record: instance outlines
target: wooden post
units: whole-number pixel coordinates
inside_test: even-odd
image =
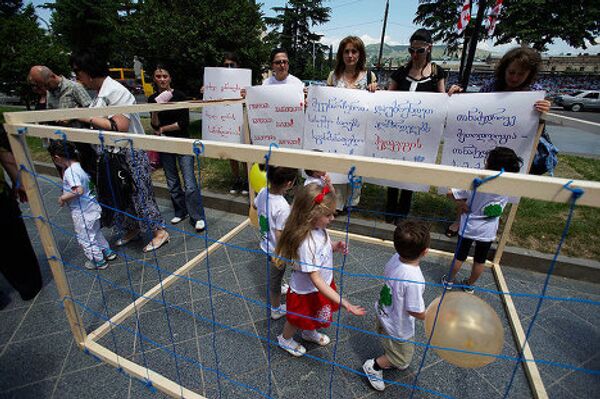
[[[87,336],[82,319],[75,305],[71,300],[72,296],[63,265],[59,259],[61,259],[61,255],[56,244],[51,227],[48,223],[49,218],[46,212],[36,178],[22,169],[21,174],[21,181],[27,193],[28,199],[33,216],[41,216],[44,220],[35,219],[36,226],[40,235],[42,245],[50,266],[58,291],[59,295],[64,307],[70,327],[77,345],[82,348]],[[27,161],[32,159],[26,141],[25,134],[19,135],[17,127],[9,124],[7,127],[9,141],[18,166],[24,165],[29,169],[33,168],[33,164]]]
[[[505,223],[503,231],[495,253],[494,258],[492,263],[499,265],[504,251],[509,238],[510,232],[516,216],[520,202],[520,198],[515,204],[512,204],[508,217]],[[529,173],[535,155],[537,150],[537,146],[539,142],[542,133],[544,129],[545,124],[544,122],[540,122],[536,135],[528,164],[526,169]]]
[[[251,140],[249,123],[248,110],[247,104],[245,101],[243,104],[243,144],[251,144]],[[253,189],[250,183],[250,173],[251,167],[250,163],[246,163],[246,170],[248,186],[249,198],[249,206],[252,207],[254,202],[255,194]]]

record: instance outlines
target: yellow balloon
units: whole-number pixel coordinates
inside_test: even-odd
[[[254,208],[254,206],[250,205],[249,212],[249,217],[251,225],[257,228],[259,227],[258,220],[257,209]]]
[[[266,171],[261,171],[258,164],[255,163],[251,168],[249,176],[250,184],[251,188],[257,193],[265,187],[266,187],[267,183]]]
[[[462,292],[448,292],[444,297],[438,316],[431,344],[436,346],[495,355],[501,354],[504,342],[504,330],[500,319],[496,313],[485,301],[474,295]],[[477,368],[482,367],[494,361],[496,357],[479,355],[438,349],[434,349],[439,356],[450,363],[463,368]],[[426,311],[425,326],[427,337],[431,336],[431,331],[437,309],[441,296],[431,302]]]

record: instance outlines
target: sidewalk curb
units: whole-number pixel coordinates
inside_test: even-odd
[[[563,256],[559,256],[554,271],[553,275],[599,284],[600,280],[600,262],[592,260]],[[509,266],[546,274],[554,255],[517,247],[507,247],[504,252],[502,265]],[[247,197],[212,192],[208,190],[203,190],[203,203],[205,207],[241,215],[248,215],[248,201]],[[371,221],[353,218],[349,227],[349,232],[387,240],[391,240],[394,229],[392,225],[377,221]],[[441,234],[432,233],[431,249],[453,252],[456,244],[456,239],[450,239]],[[34,162],[36,169],[39,173],[57,177],[57,172],[53,164],[39,162]],[[154,183],[156,197],[169,200],[169,193],[166,185],[161,183]],[[346,230],[345,216],[339,216],[331,225],[338,230]],[[488,258],[493,259],[497,247],[493,245]]]

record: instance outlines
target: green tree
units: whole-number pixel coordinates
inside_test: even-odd
[[[146,0],[138,4],[137,12],[132,14],[127,31],[127,36],[130,50],[142,59],[146,70],[151,70],[159,61],[168,64],[174,79],[174,86],[185,91],[189,96],[198,97],[203,75],[203,66],[220,66],[224,51],[234,51],[240,59],[241,67],[252,68],[254,78],[258,81],[264,64],[268,58],[268,47],[262,40],[265,28],[260,7],[255,1],[241,0],[218,1],[214,0],[197,1],[175,0],[167,2],[159,0]]]
[[[319,43],[322,36],[311,31],[316,26],[329,21],[331,8],[322,6],[323,0],[290,0],[285,7],[275,7],[271,8],[278,14],[274,17],[265,18],[265,22],[274,29],[269,33],[268,40],[273,47],[279,46],[287,49],[290,60],[290,72],[302,79],[309,79],[320,78],[321,71],[325,66],[325,53],[329,48]]]
[[[30,4],[24,7],[22,0],[14,0],[1,3],[0,12],[0,57],[1,61],[0,66],[0,92],[18,94],[28,105],[33,95],[26,82],[26,77],[31,66],[41,64],[49,67],[59,74],[68,72],[67,61],[67,55],[65,49],[56,43],[50,35],[38,25],[34,7]]]
[[[576,0],[567,2],[563,0],[504,0],[502,8],[495,31],[491,37],[485,31],[479,36],[480,40],[494,39],[496,44],[502,44],[509,43],[514,40],[520,43],[527,44],[543,52],[556,39],[561,39],[573,47],[586,48],[587,43],[596,44],[594,38],[600,34],[600,3],[596,0]],[[439,1],[424,1],[419,5],[414,22],[431,29],[435,40],[446,44],[451,52],[456,51],[462,40],[456,29],[459,13],[463,0],[441,0]],[[495,4],[495,0],[473,0],[474,3],[487,9]],[[475,28],[473,23],[475,15],[472,11],[472,19],[465,33],[465,37],[470,36]]]
[[[53,3],[46,3],[45,7],[52,10],[51,23],[53,33],[59,41],[73,52],[92,51],[117,65],[124,62],[131,63],[134,56],[125,54],[123,44],[128,38],[122,33],[126,28],[132,10],[135,10],[134,3],[128,0],[57,0]]]

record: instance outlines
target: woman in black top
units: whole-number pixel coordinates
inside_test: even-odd
[[[392,74],[388,88],[391,91],[404,91],[445,92],[445,85],[446,73],[444,69],[431,62],[432,40],[430,33],[424,29],[419,29],[413,33],[410,39],[410,46],[408,50],[410,54],[410,59],[408,63],[400,68]],[[387,194],[386,211],[389,215],[386,216],[386,222],[397,222],[395,215],[399,214],[405,216],[409,213],[412,199],[413,192],[409,190],[402,190],[398,199],[399,190],[396,188],[388,187]]]
[[[204,211],[198,189],[194,172],[194,157],[190,155],[182,155],[167,153],[160,153],[161,162],[164,170],[170,195],[174,208],[175,215],[171,220],[171,224],[177,224],[189,215],[191,224],[199,233],[205,229]],[[157,112],[152,112],[151,123],[155,135],[183,138],[191,138],[188,131],[189,121],[189,109],[177,109]],[[171,77],[169,72],[163,65],[158,65],[154,72],[154,83],[159,91],[148,98],[148,103],[185,101],[186,97],[183,92],[171,88]],[[184,190],[182,188],[179,176],[178,165],[184,180]]]

